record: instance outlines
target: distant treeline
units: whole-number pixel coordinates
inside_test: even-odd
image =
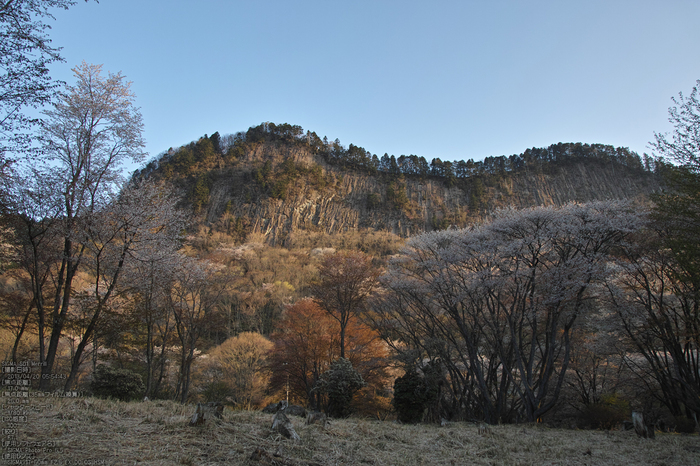
[[[354,144],[344,147],[338,139],[330,143],[325,136],[322,140],[315,132],[305,131],[300,125],[265,123],[251,128],[246,132],[220,136],[218,132],[175,150],[171,149],[147,165],[139,174],[145,177],[159,169],[166,178],[176,172],[182,175],[192,174],[200,169],[211,168],[219,161],[224,163],[238,159],[244,155],[249,147],[263,142],[302,145],[323,158],[328,164],[375,174],[379,173],[417,177],[432,177],[443,178],[450,185],[456,181],[474,177],[504,176],[508,173],[529,169],[541,170],[554,165],[573,163],[582,160],[595,160],[600,162],[620,165],[635,170],[654,172],[657,168],[657,161],[646,154],[642,157],[627,148],[601,144],[559,143],[543,148],[528,149],[520,154],[487,157],[482,161],[443,161],[437,157],[428,162],[423,156],[411,155],[391,156],[386,153],[380,157]]]

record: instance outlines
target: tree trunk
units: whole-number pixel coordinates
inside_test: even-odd
[[[162,335],[161,350],[158,362],[159,368],[159,374],[158,378],[154,384],[153,391],[153,395],[158,394],[165,373],[166,359],[165,355],[166,353],[166,344],[169,331],[168,321],[166,322],[166,326],[164,331]]]
[[[64,390],[67,391],[73,387],[80,365],[83,352],[95,331],[101,313],[116,287],[120,274],[124,264],[124,259],[128,248],[124,248],[116,269],[113,274],[108,289],[100,299],[99,285],[100,277],[98,267],[98,274],[96,279],[95,296],[97,300],[97,306],[89,324],[77,348],[72,361],[70,374],[66,382]]]
[[[51,379],[50,375],[52,374],[57,351],[66,317],[70,303],[70,297],[72,290],[72,283],[76,270],[77,264],[69,264],[68,259],[64,259],[59,274],[59,278],[51,324],[51,334],[47,351],[45,364],[42,368],[42,376],[40,382],[39,389],[45,391],[49,390],[51,383]],[[66,257],[70,257],[70,251],[72,247],[70,240],[66,240],[66,246],[64,249]],[[65,270],[65,276],[62,274]]]
[[[82,355],[96,328],[103,306],[102,302],[100,302],[84,334],[79,343],[72,360],[70,374],[64,386],[64,391],[67,391],[71,389],[77,376],[81,362]],[[105,300],[109,295],[107,293]]]
[[[26,326],[29,316],[31,313],[33,307],[30,303],[30,307],[24,317],[19,329],[17,336],[16,336],[11,355],[13,361],[16,365],[17,361],[17,354],[18,348]]]
[[[152,396],[154,372],[154,353],[153,330],[153,322],[149,315],[147,322],[147,329],[146,352],[146,389],[145,396],[150,397]]]

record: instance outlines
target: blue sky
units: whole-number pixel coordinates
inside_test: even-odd
[[[61,46],[66,63],[52,66],[53,77],[72,83],[71,68],[83,61],[104,65],[104,71],[121,72],[132,82],[144,119],[148,153],[153,156],[216,131],[227,135],[267,121],[295,124],[329,138],[358,145],[380,156],[385,153],[455,160],[520,153],[530,147],[542,147],[559,142],[605,143],[647,153],[654,133],[671,130],[666,111],[679,91],[687,95],[700,77],[700,2],[695,0],[467,1],[326,1],[99,0],[56,12],[50,33],[54,46]]]

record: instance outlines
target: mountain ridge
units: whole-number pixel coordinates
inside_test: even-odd
[[[380,158],[351,143],[346,149],[338,140],[331,143],[298,126],[264,123],[245,132],[221,137],[218,133],[162,154],[134,176],[158,177],[173,184],[182,196],[182,204],[194,210],[201,225],[236,236],[243,241],[248,234],[260,234],[269,245],[286,245],[293,234],[302,231],[331,234],[370,230],[390,232],[403,237],[450,226],[463,227],[482,220],[497,208],[512,206],[517,208],[611,199],[634,199],[642,202],[661,186],[654,162],[645,155],[643,159],[626,149],[597,144],[561,143],[542,149],[533,148],[514,156],[488,157],[482,162],[467,161],[445,162],[435,159],[429,164],[421,156],[385,156]]]

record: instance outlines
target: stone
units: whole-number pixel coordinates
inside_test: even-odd
[[[272,403],[263,408],[262,411],[263,413],[270,414],[274,414],[279,410],[278,403]]]
[[[279,411],[287,409],[288,403],[285,399],[276,403],[272,403],[266,406],[262,411],[265,413],[270,414],[274,414],[278,412]]]
[[[632,419],[635,431],[639,437],[653,439],[655,438],[654,425],[646,425],[644,421],[643,413],[634,411],[636,412],[632,412]]]
[[[478,424],[478,434],[483,436],[484,435],[489,435],[492,433],[491,429],[489,425],[483,422],[482,422]]]
[[[273,419],[272,430],[279,433],[286,438],[297,441],[301,440],[299,436],[296,432],[291,422],[287,416],[283,412],[279,411],[275,415]]]

